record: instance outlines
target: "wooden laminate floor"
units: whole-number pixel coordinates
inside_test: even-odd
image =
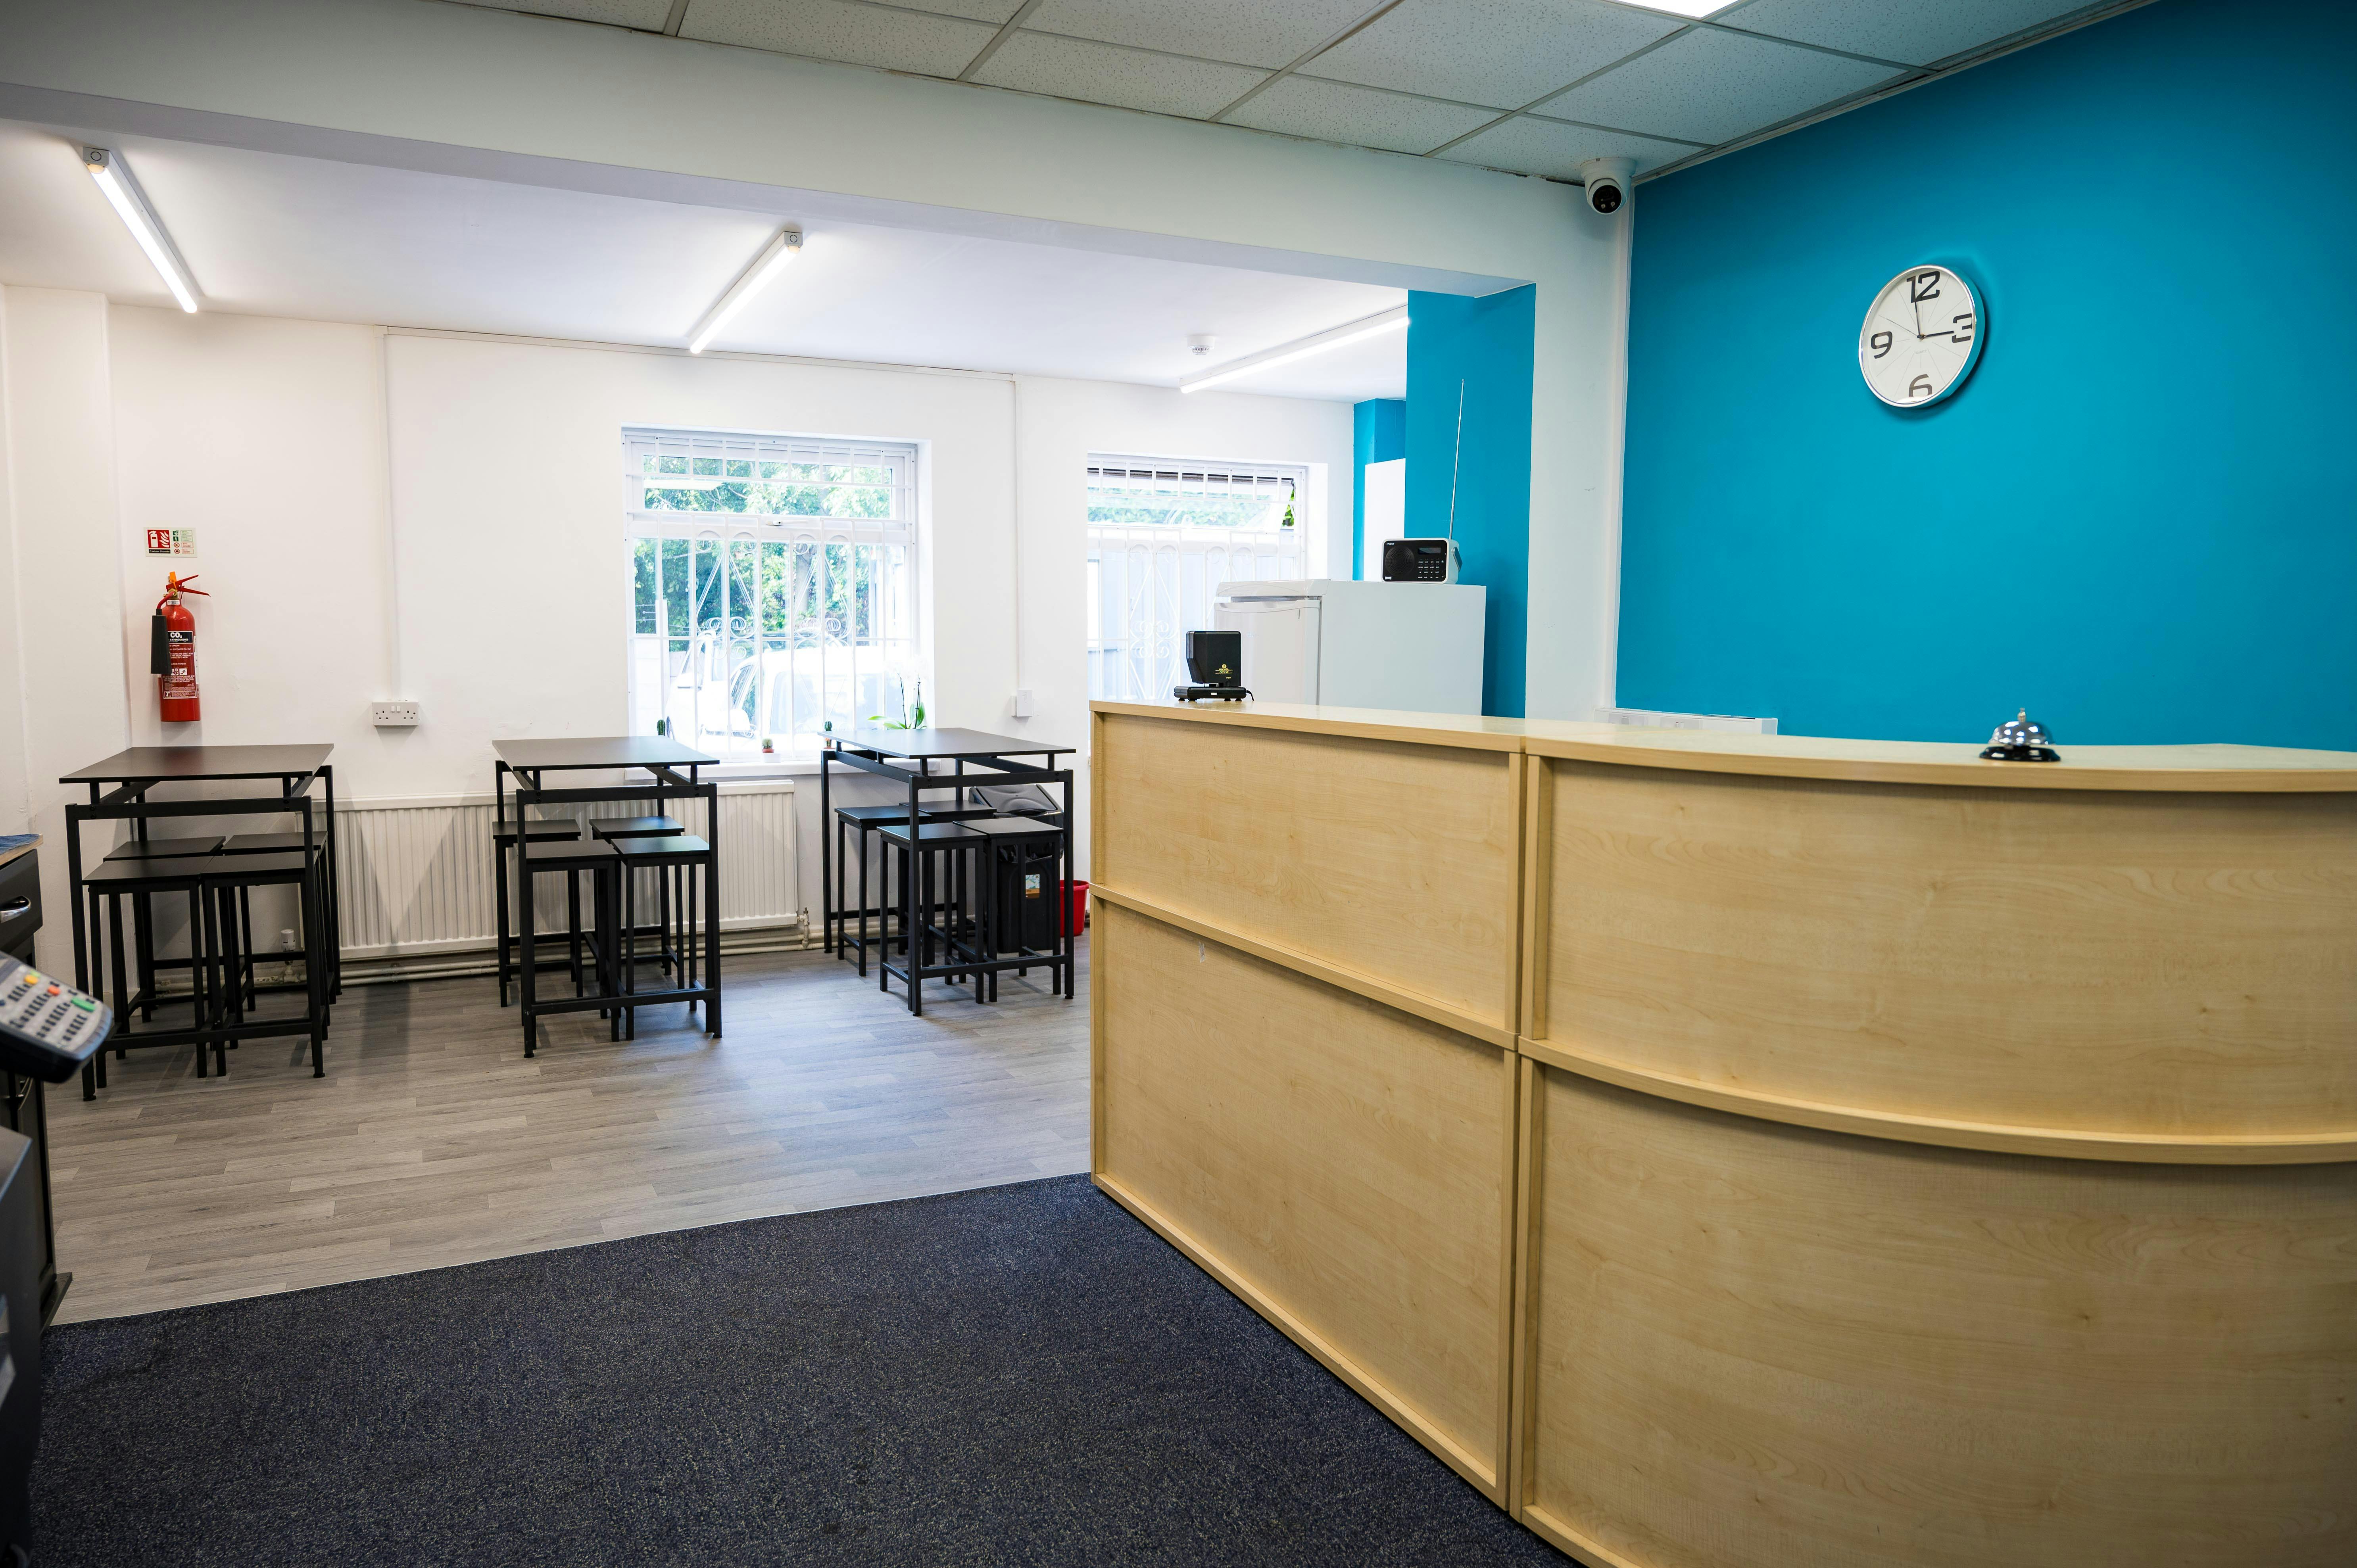
[[[113,1316],[756,1217],[969,1188],[1085,1170],[1088,1141],[1088,1014],[1083,940],[1080,999],[1049,996],[1044,973],[1003,977],[998,1004],[980,1007],[935,982],[921,1019],[833,958],[814,951],[735,959],[727,970],[724,1040],[706,1040],[675,1007],[646,1012],[636,1041],[610,1044],[595,1015],[554,1018],[537,1058],[524,1059],[515,1012],[500,1009],[489,978],[348,987],[333,1018],[325,1079],[313,1079],[302,1040],[253,1040],[232,1053],[228,1079],[198,1080],[188,1049],[136,1052],[110,1065],[111,1087],[88,1104],[70,1083],[48,1097],[60,1266],[75,1276],[59,1321]]]

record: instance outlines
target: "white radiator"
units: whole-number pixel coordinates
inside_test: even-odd
[[[401,959],[488,949],[497,939],[490,836],[495,806],[490,796],[389,797],[338,803],[344,953],[349,960]],[[793,782],[767,780],[721,787],[720,881],[723,930],[733,931],[800,924]],[[544,876],[535,919],[541,931],[564,929],[565,878]],[[702,802],[672,801],[666,807],[691,834],[704,832]],[[577,818],[630,814],[631,805],[605,804],[564,809]],[[553,807],[533,815],[560,815]]]

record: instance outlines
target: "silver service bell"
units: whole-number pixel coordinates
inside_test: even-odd
[[[2051,748],[2050,734],[2041,724],[2029,718],[2025,708],[2018,711],[2017,717],[2000,724],[1992,734],[1989,744],[1979,755],[1986,759],[2010,761],[2053,762],[2060,760],[2059,753]]]

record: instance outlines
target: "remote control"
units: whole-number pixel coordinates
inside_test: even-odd
[[[0,955],[0,1066],[51,1082],[64,1082],[108,1038],[113,1020],[111,1009],[102,1001],[5,955]]]

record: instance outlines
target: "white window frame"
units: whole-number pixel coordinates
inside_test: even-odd
[[[842,731],[876,714],[897,720],[916,694],[922,660],[919,444],[780,434],[632,426],[622,431],[629,698],[631,732],[651,734],[662,718],[675,737],[731,763],[781,763],[814,759],[822,725]],[[845,487],[887,495],[888,515],[877,518],[762,511],[691,511],[650,505],[649,491],[686,488],[650,482],[648,458],[687,458],[699,485],[722,484],[749,463],[887,470],[887,483]],[[661,575],[685,554],[694,627],[670,625],[675,596]],[[640,544],[651,540],[658,584],[651,607],[639,600]],[[698,580],[721,607],[748,603],[754,614],[718,616],[694,598]],[[770,621],[770,586],[784,583],[782,618]],[[748,694],[754,709],[748,720],[731,699]],[[846,596],[844,615],[828,614],[838,590]],[[796,595],[796,582],[809,582],[812,596]],[[774,753],[760,751],[763,737],[774,740]]]
[[[1092,498],[1111,489],[1133,489],[1147,495],[1253,495],[1281,499],[1289,488],[1296,526],[1251,529],[1162,524],[1087,524],[1086,616],[1090,697],[1142,702],[1163,699],[1185,678],[1183,632],[1211,626],[1211,600],[1222,581],[1299,580],[1308,575],[1312,558],[1312,465],[1092,453],[1087,458],[1086,491]]]

